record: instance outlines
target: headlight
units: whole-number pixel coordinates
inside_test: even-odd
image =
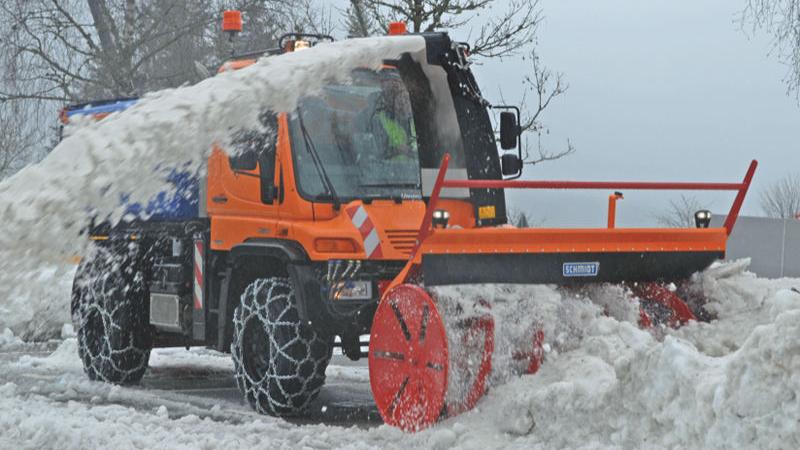
[[[435,228],[446,228],[450,217],[449,212],[446,210],[438,209],[433,212],[432,219],[433,224]]]

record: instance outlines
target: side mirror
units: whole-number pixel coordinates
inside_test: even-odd
[[[518,140],[520,132],[518,123],[517,122],[517,116],[512,112],[508,111],[500,112],[500,134],[501,148],[505,150],[513,149],[517,147]]]
[[[522,170],[522,162],[520,158],[516,154],[512,153],[506,153],[501,156],[501,164],[502,174],[505,176],[514,176],[520,174]]]

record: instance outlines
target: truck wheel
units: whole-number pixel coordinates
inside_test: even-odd
[[[89,379],[121,384],[138,382],[143,376],[148,364],[152,341],[147,313],[148,293],[136,249],[121,245],[114,248],[94,247],[82,261],[75,275],[72,292],[72,318],[77,330],[78,352]]]
[[[325,371],[332,354],[332,340],[319,334],[310,326],[300,321],[293,290],[290,280],[286,278],[257,279],[247,287],[234,314],[234,336],[231,348],[237,385],[253,408],[260,413],[279,416],[300,415],[317,396],[325,380]]]

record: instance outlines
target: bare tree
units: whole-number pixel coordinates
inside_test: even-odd
[[[377,33],[379,28],[375,22],[374,15],[370,13],[365,0],[351,0],[350,5],[345,12],[345,25],[349,36],[354,37],[367,37]]]
[[[490,17],[474,30],[474,36],[470,40],[471,52],[476,55],[491,57],[511,56],[534,41],[536,30],[541,20],[539,0],[350,0],[351,11],[371,16],[384,29],[391,21],[403,21],[409,24],[413,32],[428,32],[441,29],[471,28],[477,17],[482,14],[483,18]]]
[[[317,0],[6,0],[0,3],[0,104],[0,178],[39,157],[51,147],[57,109],[68,103],[103,98],[139,95],[149,91],[196,82],[212,73],[224,58],[230,56],[230,48],[222,45],[223,37],[220,27],[221,11],[226,8],[242,9],[247,25],[237,42],[241,51],[275,47],[279,35],[288,31],[327,32],[333,29],[329,10],[319,6]]]
[[[542,121],[542,114],[554,99],[564,94],[568,88],[562,73],[554,73],[541,65],[538,55],[534,48],[526,58],[531,64],[531,73],[523,78],[524,91],[521,103],[523,105],[521,123],[522,131],[528,133],[524,138],[524,152],[523,159],[525,163],[533,165],[538,163],[560,159],[575,152],[575,148],[568,139],[564,149],[556,151],[546,149],[542,143],[542,136],[550,133]],[[535,140],[536,154],[532,156],[531,148],[533,147],[530,140]],[[532,96],[536,99],[531,103],[528,96]]]
[[[1,37],[2,52],[29,68],[28,83],[20,83],[17,90],[0,90],[0,100],[36,99],[43,100],[72,101],[95,97],[127,96],[198,81],[197,64],[212,65],[219,62],[219,21],[223,5],[244,10],[247,20],[259,24],[246,37],[274,42],[275,36],[284,31],[330,31],[330,15],[318,11],[315,0],[235,0],[231,2],[215,0],[10,0],[0,4],[0,21],[5,35]]]
[[[789,72],[785,78],[789,91],[794,91],[796,95],[800,95],[800,0],[747,0],[742,15],[741,21],[743,25],[750,25],[754,29],[765,29],[773,38],[774,50],[789,68]]]
[[[796,174],[789,174],[773,183],[766,189],[761,192],[760,199],[761,208],[768,217],[779,218],[792,218],[800,214],[800,175]]]
[[[28,163],[42,156],[45,152],[48,138],[52,136],[53,127],[49,126],[55,118],[55,110],[44,101],[39,100],[25,101],[8,101],[0,98],[0,180],[12,174]],[[0,65],[4,68],[0,76],[0,90],[15,90],[22,84],[37,87],[42,86],[41,81],[33,78],[25,60],[15,58],[8,52],[0,52]],[[0,50],[7,49],[0,41]],[[4,39],[6,35],[0,34]]]
[[[509,207],[507,210],[507,223],[520,228],[542,227],[545,222],[545,219],[540,219],[536,220],[527,212],[515,207]]]
[[[691,228],[695,227],[695,220],[694,216],[696,211],[706,209],[699,201],[696,197],[683,194],[676,200],[670,200],[668,209],[664,213],[657,215],[656,219],[660,225],[675,228]]]
[[[530,227],[529,221],[526,213],[522,212],[519,216],[517,220],[515,221],[515,225],[519,228],[526,228]]]
[[[27,122],[28,112],[23,110],[29,106],[22,103],[0,103],[0,180],[12,174],[26,163],[33,155],[36,148],[37,138],[36,128]]]
[[[84,99],[88,96],[121,96],[137,94],[151,88],[164,87],[175,82],[176,67],[181,61],[180,52],[172,53],[176,58],[168,59],[166,53],[180,43],[197,38],[197,30],[212,20],[211,8],[199,11],[194,2],[184,0],[173,2],[154,1],[148,2],[100,0],[13,0],[2,4],[0,10],[5,30],[9,30],[3,40],[3,52],[28,68],[29,81],[39,80],[39,83],[19,83],[16,90],[0,91],[0,98],[11,100],[27,99],[69,101]],[[154,67],[163,67],[166,73],[149,73]],[[184,73],[194,73],[193,69]]]
[[[307,32],[318,34],[329,35],[333,33],[335,26],[332,14],[332,8],[324,6],[324,2],[318,3],[314,0],[297,0],[289,2],[285,10],[285,16],[291,18],[284,23],[290,24],[290,28],[286,31]]]

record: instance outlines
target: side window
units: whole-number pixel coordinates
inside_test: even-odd
[[[275,162],[278,123],[276,114],[268,110],[259,116],[262,128],[258,130],[240,130],[232,139],[233,154],[229,158],[231,169],[241,175],[250,176],[256,176],[260,178],[261,192],[261,200],[265,203],[272,203],[274,199],[274,184]],[[258,169],[258,174],[249,173]]]
[[[242,150],[231,156],[229,158],[231,168],[235,171],[252,171],[256,169],[258,161],[257,153],[252,150],[248,149],[246,150]],[[233,143],[238,147],[239,142]]]

